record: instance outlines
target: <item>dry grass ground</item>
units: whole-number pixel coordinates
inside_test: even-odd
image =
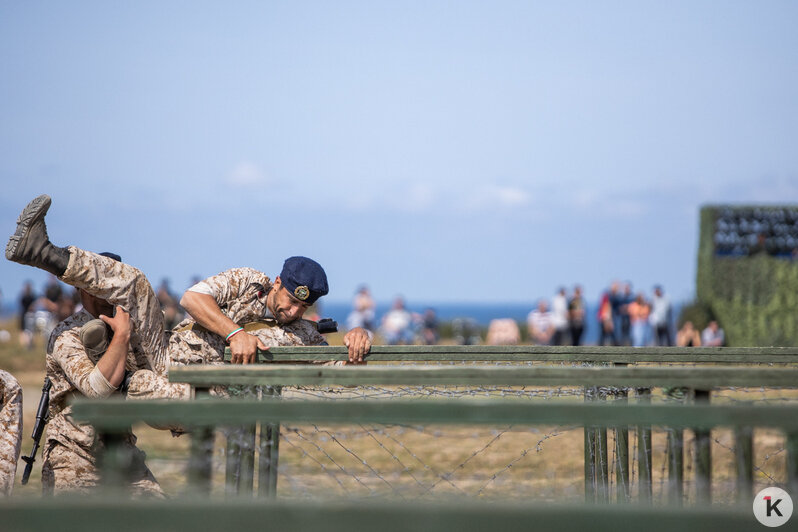
[[[584,431],[579,427],[464,427],[454,426],[400,427],[370,426],[342,427],[296,426],[282,426],[278,491],[280,497],[344,497],[367,498],[389,496],[412,500],[466,495],[491,499],[580,500],[584,492]],[[30,437],[44,374],[44,342],[38,338],[30,352],[19,347],[13,322],[0,326],[12,330],[12,341],[0,345],[0,367],[15,375],[24,388],[24,427],[23,454],[28,454],[31,447]],[[147,464],[169,494],[179,494],[185,490],[185,469],[190,441],[188,437],[173,438],[169,432],[143,426],[135,428],[140,448],[147,452]],[[756,489],[784,481],[786,455],[783,436],[776,431],[758,430],[755,434]],[[734,494],[734,440],[730,430],[717,430],[712,432],[713,492],[716,501],[732,501]],[[655,428],[652,441],[653,487],[655,500],[664,500],[666,475],[666,432]],[[713,401],[763,400],[773,402],[798,400],[798,390],[724,390],[714,396]],[[40,496],[41,491],[40,454],[28,486],[19,485],[24,463],[20,461],[14,497]],[[695,499],[692,433],[685,430],[685,491],[687,499]],[[224,440],[219,434],[214,456],[214,491],[222,493],[224,484]],[[608,469],[612,472],[615,466],[613,433],[609,431]],[[632,459],[631,471],[633,496],[637,491],[637,467]],[[636,453],[636,437],[633,429],[629,435],[631,457]],[[577,390],[565,391],[570,400],[580,400]],[[331,343],[340,343],[340,335],[331,335]],[[546,390],[541,390],[540,396],[531,400],[545,400]]]

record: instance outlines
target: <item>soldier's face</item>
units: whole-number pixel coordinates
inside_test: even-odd
[[[302,317],[310,305],[296,298],[284,288],[279,277],[277,277],[274,283],[272,290],[267,298],[267,306],[274,316],[277,321],[282,324],[290,323]]]

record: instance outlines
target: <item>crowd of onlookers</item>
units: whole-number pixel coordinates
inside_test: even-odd
[[[701,332],[688,320],[674,334],[671,302],[661,286],[655,286],[651,294],[633,293],[631,283],[613,282],[600,297],[596,313],[599,330],[597,345],[636,346],[723,346],[725,341],[723,329],[714,320]],[[491,320],[484,342],[489,345],[515,345],[525,340],[536,345],[582,345],[587,323],[587,307],[581,286],[575,285],[570,293],[562,286],[549,301],[542,297],[526,319],[526,335],[522,334],[518,322],[511,318],[499,318]],[[437,344],[441,337],[441,325],[434,309],[426,308],[422,313],[409,311],[402,297],[396,297],[389,310],[377,321],[376,304],[367,286],[363,285],[356,291],[345,328],[361,327],[379,334],[386,344]],[[47,339],[55,324],[80,309],[80,296],[77,290],[65,287],[52,276],[41,292],[37,292],[30,281],[26,282],[18,298],[20,343],[30,349],[36,334]],[[171,329],[183,319],[184,311],[170,288],[168,279],[164,279],[155,291],[164,313],[166,328]],[[457,344],[477,344],[482,342],[481,329],[473,318],[459,318],[452,321],[447,332]]]

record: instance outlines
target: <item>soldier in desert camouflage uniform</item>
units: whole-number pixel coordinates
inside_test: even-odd
[[[16,379],[6,371],[0,370],[0,496],[9,496],[12,491],[20,452],[23,426],[22,411],[22,390]]]
[[[51,383],[49,420],[43,454],[42,480],[44,492],[48,494],[77,491],[85,492],[98,485],[99,477],[96,464],[99,443],[92,426],[75,422],[71,417],[72,409],[67,403],[74,397],[105,398],[113,394],[122,383],[125,372],[151,368],[140,341],[133,342],[129,315],[119,306],[114,317],[114,306],[81,290],[83,309],[58,324],[51,335],[47,346],[46,371]],[[151,473],[144,464],[144,453],[135,448],[136,437],[130,431],[124,436],[123,443],[137,464],[135,476],[132,480],[133,493],[163,497],[163,492]],[[88,345],[82,334],[99,318],[113,329],[113,339],[100,346]],[[102,258],[119,263],[119,255],[104,253]],[[104,332],[106,326],[99,322]]]
[[[285,262],[281,275],[272,283],[267,275],[249,268],[232,269],[199,283],[184,294],[181,303],[191,316],[172,331],[164,333],[163,318],[156,295],[146,277],[136,268],[74,247],[58,248],[52,244],[47,236],[44,217],[50,205],[50,197],[43,195],[33,200],[20,215],[16,232],[9,241],[6,252],[9,260],[45,269],[66,282],[129,312],[132,325],[131,346],[139,346],[149,361],[150,369],[134,372],[128,383],[128,398],[161,397],[183,398],[188,396],[188,385],[170,385],[165,380],[170,364],[221,363],[226,342],[230,343],[233,363],[254,363],[256,350],[275,345],[321,345],[325,341],[310,322],[300,319],[305,310],[328,291],[326,276],[320,265],[305,257],[292,257]],[[361,363],[371,344],[371,337],[363,328],[348,331],[344,340],[349,349],[349,362]],[[242,330],[242,325],[259,320],[271,321],[275,325],[251,333]]]

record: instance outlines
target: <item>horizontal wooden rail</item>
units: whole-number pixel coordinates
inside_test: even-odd
[[[652,532],[680,530],[700,530],[704,532],[731,532],[761,528],[748,505],[730,508],[686,508],[676,511],[667,507],[647,507],[630,505],[604,506],[554,503],[517,505],[477,502],[443,504],[370,502],[321,503],[310,501],[281,501],[201,500],[138,501],[66,498],[0,501],[0,513],[3,529],[23,532],[52,531],[55,522],[59,530],[87,532],[111,528],[115,531],[159,531],[236,530],[347,532],[355,530],[378,530],[385,532],[432,530],[443,532],[460,532],[464,530],[494,530],[526,532],[530,530],[555,530],[562,532],[641,530]],[[778,530],[798,530],[798,520],[792,519]]]
[[[168,378],[173,382],[188,383],[199,388],[214,385],[441,385],[584,386],[655,387],[676,386],[703,389],[719,387],[798,387],[798,369],[790,368],[671,367],[578,367],[426,366],[362,366],[340,367],[332,366],[240,365],[209,366],[198,365],[172,367]]]
[[[542,425],[614,426],[643,424],[671,427],[712,428],[717,426],[740,427],[774,427],[790,432],[798,432],[798,406],[772,405],[673,405],[574,403],[548,401],[535,403],[509,400],[392,400],[348,401],[266,401],[205,399],[193,401],[76,401],[73,408],[74,419],[91,423],[99,429],[109,431],[123,429],[133,423],[142,422],[169,425],[178,423],[187,426],[239,425],[255,421],[340,424],[361,423],[402,424],[407,423],[430,424],[519,424]]]
[[[798,363],[798,348],[769,347],[765,348],[733,348],[703,347],[697,348],[653,347],[637,348],[633,347],[573,346],[458,346],[436,345],[432,346],[373,346],[366,358],[370,361],[518,361],[583,362],[616,362],[625,363],[648,362],[764,364],[779,363]],[[296,362],[342,360],[347,360],[347,351],[345,347],[329,346],[272,347],[267,351],[258,351],[258,362]],[[229,347],[225,354],[225,360],[230,360]]]

